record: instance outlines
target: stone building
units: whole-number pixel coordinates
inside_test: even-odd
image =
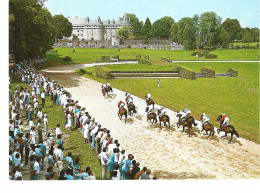
[[[78,36],[79,40],[95,40],[93,41],[100,40],[111,40],[113,36],[118,36],[118,30],[125,25],[130,25],[130,20],[127,16],[127,14],[125,14],[122,20],[117,21],[113,20],[109,20],[101,21],[100,17],[97,18],[97,20],[90,20],[89,17],[85,18],[77,18],[79,17],[71,18],[69,16],[68,20],[72,23],[73,27],[72,36],[68,39],[72,39],[73,35],[74,34]]]

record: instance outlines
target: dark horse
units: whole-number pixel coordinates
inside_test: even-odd
[[[147,117],[147,123],[149,121],[153,124],[158,122],[157,119],[156,113],[152,112],[148,113],[149,107],[146,107]]]
[[[177,123],[177,125],[178,129],[181,124],[183,127],[183,131],[182,131],[183,133],[186,126],[189,130],[189,138],[190,136],[190,131],[192,127],[192,123],[194,126],[198,126],[197,125],[195,122],[195,121],[194,117],[190,116],[189,116],[185,119],[181,120],[181,115],[178,111],[176,116],[179,118],[179,119]]]
[[[112,87],[109,86],[108,88],[104,87],[103,86],[102,84],[102,93],[104,97],[109,95],[111,91],[112,92],[113,92]]]
[[[127,115],[127,111],[124,107],[120,109],[119,110],[118,115],[120,119],[121,120],[124,115],[125,117],[125,122],[126,124]]]
[[[161,112],[162,111],[158,110],[158,115],[160,124],[160,128],[161,126],[161,122],[163,122],[165,127],[167,128],[166,122],[167,124],[168,122],[169,128],[170,130],[170,120],[169,116],[165,114],[161,116],[159,116],[159,115]]]
[[[208,122],[206,123],[208,124],[204,124],[202,127],[201,133],[202,132],[204,131],[202,130],[205,130],[207,135],[208,135],[208,131],[210,131],[209,136],[214,136],[215,133],[213,124],[212,124]],[[202,114],[200,120],[204,119],[203,118],[203,115]]]
[[[227,134],[230,133],[231,133],[231,138],[229,142],[230,144],[232,140],[234,133],[239,139],[239,135],[238,133],[235,129],[233,125],[227,125],[223,127],[223,121],[221,121],[222,117],[222,115],[220,115],[217,117],[217,121],[221,122],[220,123],[220,129],[217,130],[219,134],[220,130],[221,131],[225,132],[225,135],[220,137],[227,137]]]
[[[155,104],[153,100],[154,99],[151,99],[147,100],[147,95],[145,95],[145,99],[147,104],[147,106],[152,105],[153,105],[153,109]]]
[[[131,117],[134,113],[138,113],[137,112],[135,108],[135,105],[133,104],[133,100],[132,97],[128,96],[125,100],[126,100],[126,102],[128,110],[128,113]],[[131,98],[132,100],[132,102],[131,100],[128,104],[128,99]]]

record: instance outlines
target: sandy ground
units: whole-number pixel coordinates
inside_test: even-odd
[[[82,77],[76,75],[76,74],[68,76],[65,74],[61,75],[46,73],[47,76],[51,77],[59,82],[71,93],[74,100],[78,100],[80,105],[84,106],[91,115],[104,127],[110,129],[112,137],[119,140],[122,148],[126,149],[126,153],[133,153],[136,160],[140,162],[142,166],[145,166],[152,170],[152,175],[162,179],[185,179],[189,178],[196,179],[201,179],[205,178],[210,179],[223,179],[260,178],[260,145],[242,138],[233,137],[233,144],[228,144],[229,137],[221,138],[219,134],[209,138],[201,133],[201,124],[198,120],[199,125],[193,129],[193,136],[189,138],[187,133],[182,133],[182,128],[176,129],[176,113],[168,109],[166,113],[170,116],[171,122],[171,129],[160,128],[158,124],[153,126],[146,122],[146,115],[145,110],[146,104],[143,99],[133,96],[134,103],[137,107],[137,115],[128,118],[126,123],[119,120],[117,104],[120,100],[124,100],[124,92],[114,88],[114,97],[110,98],[104,98],[101,92],[101,83]],[[76,78],[80,83],[75,85],[65,84],[65,82],[74,82]]]

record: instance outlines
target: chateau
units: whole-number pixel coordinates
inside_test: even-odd
[[[81,40],[111,40],[113,36],[118,36],[118,30],[125,25],[130,25],[130,20],[127,16],[127,14],[125,14],[122,20],[116,21],[113,18],[112,22],[111,20],[101,21],[100,17],[97,18],[97,20],[89,20],[89,17],[85,18],[77,18],[79,17],[71,18],[69,16],[68,20],[72,23],[73,27],[72,35],[70,38],[71,40],[74,34]]]

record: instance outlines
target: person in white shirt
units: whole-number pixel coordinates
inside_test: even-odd
[[[20,102],[21,115],[21,119],[23,117],[24,109],[24,102],[22,98],[23,98],[21,95],[20,99],[19,104]]]
[[[97,122],[96,125],[94,129],[92,130],[90,134],[92,138],[92,149],[95,150],[96,148],[96,143],[95,138],[98,131],[98,129],[102,126],[100,125],[101,124],[97,125]]]
[[[43,115],[42,108],[39,108],[39,110],[37,114],[37,118],[41,120],[41,124],[42,122],[42,115],[43,117],[42,113]]]
[[[114,143],[110,143],[108,146],[108,149],[107,152],[109,156],[113,151],[114,148],[118,148],[117,147],[118,140],[114,140]]]
[[[60,125],[61,124],[57,124],[56,133],[56,139],[59,134],[62,135],[63,134],[60,128],[59,129]]]
[[[106,148],[103,148],[102,152],[99,154],[100,159],[102,167],[102,180],[106,180],[106,176],[108,167],[108,157],[106,153]]]
[[[37,117],[39,106],[38,100],[36,100],[36,102],[34,104],[34,113],[35,117]]]
[[[48,129],[48,120],[46,112],[44,115],[44,120],[43,118],[45,130],[45,136],[47,139]]]
[[[41,97],[42,103],[42,107],[44,107],[45,103],[45,91],[44,89],[42,93],[41,91]]]
[[[20,168],[17,168],[16,172],[15,173],[14,180],[23,180],[22,173],[20,172]]]

